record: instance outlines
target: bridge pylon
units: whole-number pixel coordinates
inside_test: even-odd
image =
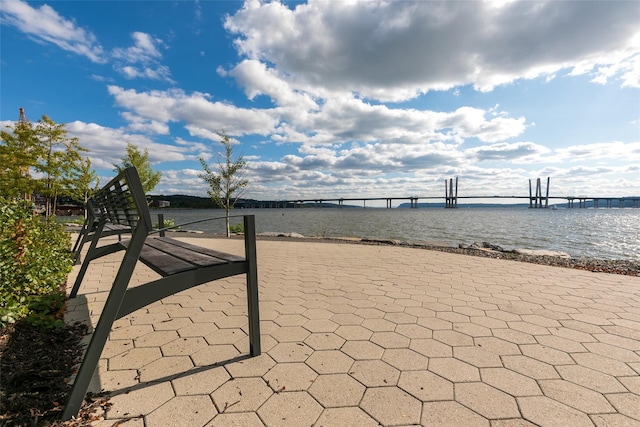
[[[455,188],[454,186],[452,177],[450,178],[447,187],[447,181],[445,178],[445,208],[458,208],[458,176],[455,179]]]
[[[532,192],[532,179],[529,180],[529,202],[530,200],[529,208],[548,208],[549,192],[550,181],[550,177],[547,178],[546,194],[544,197],[542,194],[542,190],[541,179],[537,178],[535,197]]]

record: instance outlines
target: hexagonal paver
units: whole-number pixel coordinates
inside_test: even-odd
[[[201,337],[186,337],[184,338],[179,338],[161,346],[163,356],[170,356],[189,355],[194,353],[203,348],[208,346],[207,342]]]
[[[269,355],[278,363],[293,362],[304,362],[313,352],[313,350],[305,344],[297,342],[281,343],[277,345],[269,351]]]
[[[382,318],[368,318],[363,321],[360,325],[374,332],[393,331],[395,330],[396,324]]]
[[[410,341],[410,339],[402,335],[395,332],[374,332],[370,339],[373,342],[386,349],[395,348],[408,348]]]
[[[320,374],[347,373],[354,362],[353,359],[342,352],[337,350],[326,350],[322,351],[316,351],[306,360],[306,364]]]
[[[633,375],[636,373],[624,362],[596,354],[592,353],[576,353],[572,355],[577,364],[588,367],[588,368],[614,376],[628,376]]]
[[[434,358],[429,361],[429,370],[453,382],[462,382],[479,381],[480,379],[478,368],[456,359],[452,358]]]
[[[292,326],[288,327],[281,327],[271,333],[271,336],[279,342],[296,342],[303,341],[306,337],[310,335],[310,332],[306,329],[300,326]]]
[[[161,350],[157,347],[152,347],[146,348],[133,348],[109,358],[109,369],[115,370],[126,369],[138,369],[162,357]]]
[[[342,325],[336,329],[335,334],[340,336],[345,339],[350,340],[368,340],[372,336],[373,332],[361,326],[357,325]]]
[[[397,387],[381,387],[379,388],[368,388],[361,402],[360,407],[383,425],[404,425],[419,424],[422,404],[415,398],[404,391]]]
[[[202,394],[209,394],[211,393],[231,378],[223,367],[213,367],[215,368],[206,369],[198,372],[188,373],[172,380],[173,387],[177,396],[184,396]]]
[[[632,376],[630,377],[619,377],[617,378],[629,391],[638,395],[640,395],[640,376]]]
[[[502,367],[502,362],[499,356],[494,353],[478,347],[453,347],[453,354],[454,358],[458,359],[477,367]]]
[[[539,384],[545,395],[567,405],[589,414],[603,413],[610,412],[614,412],[613,408],[602,394],[565,380],[540,380]]]
[[[276,363],[268,354],[262,353],[261,355],[247,358],[231,363],[225,365],[225,367],[232,377],[238,378],[241,377],[260,377],[267,373]]]
[[[555,367],[563,379],[570,381],[574,383],[599,392],[602,393],[613,393],[626,391],[623,385],[613,376],[579,365],[568,365]]]
[[[640,421],[631,418],[619,413],[612,414],[600,414],[592,415],[591,417],[594,423],[598,427],[640,427]]]
[[[548,397],[544,396],[534,396],[532,397],[523,397],[517,398],[518,404],[524,418],[538,425],[556,425],[558,420],[562,420],[563,425],[580,427],[581,426],[592,426],[593,424],[587,415]]]
[[[631,393],[621,393],[617,394],[613,394],[607,395],[607,398],[616,409],[619,412],[632,418],[636,420],[640,420],[640,395],[635,394]]]
[[[468,426],[489,427],[489,421],[469,409],[454,401],[447,401],[443,402],[428,402],[424,404],[421,419],[421,425],[428,426],[451,427]]]
[[[432,338],[432,330],[420,325],[414,324],[400,324],[396,327],[395,332],[405,336],[411,339],[421,339]]]
[[[211,422],[206,425],[206,427],[265,427],[255,412],[246,412],[244,413],[225,413],[217,415]]]
[[[521,354],[521,352],[518,345],[512,343],[495,337],[480,337],[478,338],[474,338],[475,345],[480,348],[498,355],[517,355]]]
[[[428,357],[451,357],[453,353],[451,346],[442,343],[433,339],[428,338],[426,339],[412,339],[409,348],[415,351]]]
[[[526,356],[521,356],[515,355],[513,356],[503,356],[502,358],[504,366],[507,368],[531,378],[536,379],[557,379],[559,376],[554,367],[548,364]]]
[[[351,425],[361,427],[376,427],[380,424],[372,418],[361,409],[357,407],[347,407],[345,408],[326,408],[318,419],[315,425],[325,427],[341,427]]]
[[[319,375],[304,363],[285,363],[274,366],[263,378],[272,389],[277,392],[284,391],[298,391],[307,390],[316,380]]]
[[[216,407],[220,413],[231,412],[237,412],[256,411],[273,393],[272,389],[268,387],[264,381],[260,378],[239,378],[228,381],[211,394]]]
[[[226,344],[228,345],[211,345],[201,349],[190,356],[196,366],[209,366],[228,361],[229,361],[241,355],[240,351],[233,345]]]
[[[515,399],[511,396],[486,384],[479,382],[474,383],[464,383],[456,384],[455,389],[455,393],[456,401],[462,404],[489,419],[508,418],[512,418],[519,417],[520,415]]]
[[[275,394],[258,410],[258,414],[264,421],[267,425],[276,427],[281,426],[285,427],[292,426],[296,426],[313,425],[320,415],[322,411],[322,407],[306,392],[302,391],[296,392],[286,392]]]
[[[320,308],[310,308],[301,314],[309,319],[329,319],[334,313],[326,309]]]
[[[199,425],[203,425],[217,415],[217,411],[210,397],[206,395],[200,395],[196,396],[187,396],[175,397],[145,417],[147,425],[189,425],[194,426]]]
[[[406,371],[401,373],[398,383],[398,386],[423,402],[429,401],[452,400],[454,397],[454,392],[453,383],[439,376],[427,371]]]
[[[472,337],[456,331],[452,330],[438,330],[433,332],[433,339],[448,345],[453,346],[473,346],[474,344]]]
[[[361,400],[366,388],[360,383],[347,374],[330,374],[328,375],[322,375],[318,377],[308,391],[318,402],[326,408],[332,407],[357,406]]]
[[[272,320],[281,327],[292,326],[300,326],[307,322],[309,319],[299,314],[283,314]]]
[[[361,317],[351,313],[338,313],[334,315],[329,319],[340,325],[359,325],[365,320]]]
[[[229,329],[220,329],[206,336],[205,335],[205,339],[210,345],[223,344],[234,344],[241,340],[248,339],[246,333],[242,329],[234,328]]]
[[[389,386],[396,385],[399,377],[400,373],[397,369],[380,360],[356,360],[349,371],[349,374],[368,387],[385,386]]]
[[[357,360],[373,359],[377,359],[381,358],[384,352],[383,348],[369,341],[347,341],[342,347],[342,351],[346,354]]]
[[[154,332],[147,334],[135,339],[135,348],[148,347],[152,347],[161,346],[174,340],[178,338],[178,333],[175,331],[154,331]],[[103,357],[108,357],[104,351],[103,353]],[[109,343],[118,342],[116,341],[109,341]]]
[[[313,319],[306,322],[303,327],[309,331],[314,333],[325,332],[334,332],[339,326],[338,324],[328,319]]]
[[[541,395],[542,393],[536,381],[530,378],[508,369],[504,368],[484,368],[480,370],[482,381],[513,396],[524,396]]]
[[[313,333],[307,337],[304,341],[307,345],[315,350],[335,350],[340,349],[345,342],[345,339],[333,333]]]
[[[398,325],[403,324],[415,324],[417,320],[416,316],[403,312],[390,312],[385,314],[384,319],[388,320]]]
[[[191,360],[188,356],[167,356],[156,360],[144,366],[139,369],[141,382],[145,382],[168,379],[177,374],[183,373],[193,367],[193,364]]]
[[[154,383],[138,388],[135,387],[126,393],[118,394],[110,397],[109,401],[113,405],[107,413],[107,419],[116,419],[141,415],[148,414],[174,397],[174,392],[169,382],[163,382],[161,383]]]
[[[402,371],[421,370],[426,369],[428,364],[428,358],[425,356],[407,348],[400,348],[396,349],[386,349],[383,355],[382,360],[394,367]]]

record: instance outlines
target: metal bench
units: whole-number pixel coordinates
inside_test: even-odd
[[[95,225],[91,225],[93,235],[85,239],[91,243],[69,297],[76,297],[91,260],[122,250],[126,250],[103,310],[81,364],[62,415],[63,420],[69,419],[78,413],[114,321],[132,312],[168,296],[204,283],[235,275],[246,274],[248,310],[248,331],[251,357],[261,354],[260,340],[255,225],[255,216],[243,215],[245,256],[241,257],[193,245],[175,239],[153,236],[162,230],[153,230],[149,211],[138,173],[135,168],[127,168],[100,190],[88,203],[95,217]],[[159,274],[162,278],[128,289],[128,285],[138,260],[142,262]],[[115,226],[127,228],[131,231],[131,239],[97,246],[103,236],[116,234],[108,231]]]

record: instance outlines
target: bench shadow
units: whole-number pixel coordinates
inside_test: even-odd
[[[255,357],[248,354],[244,354],[226,360],[203,366],[197,367],[181,373],[169,375],[132,386],[123,388],[118,390],[105,390],[100,393],[108,397],[113,397],[124,394],[127,394],[133,391],[140,390],[161,383],[191,376],[217,368],[222,367],[228,364],[244,361]]]

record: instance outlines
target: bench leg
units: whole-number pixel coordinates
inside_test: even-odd
[[[257,356],[261,354],[260,328],[258,294],[257,256],[256,253],[255,227],[255,217],[251,216],[244,216],[245,243],[245,256],[249,266],[249,270],[246,276],[247,286],[248,320],[249,326],[250,356]]]
[[[137,261],[137,256],[130,255],[130,253],[140,253],[140,247],[133,251],[129,247],[114,282],[81,364],[70,393],[62,415],[62,421],[67,420],[74,416],[76,416],[81,406],[92,377],[98,364],[100,357],[109,335],[113,323],[117,318],[119,309],[123,300]]]
[[[105,224],[101,223],[96,229],[91,240],[90,247],[78,273],[69,297],[71,298],[75,298],[84,277],[88,268],[88,266],[92,258],[91,256],[95,250],[97,246],[99,238],[98,238],[102,232]],[[78,258],[82,246],[78,247]],[[84,237],[88,236],[89,231],[88,230]]]
[[[72,250],[74,257],[74,261],[75,265],[80,264],[80,256],[82,248],[86,242],[89,235],[91,231],[89,226],[85,223],[76,241]]]

